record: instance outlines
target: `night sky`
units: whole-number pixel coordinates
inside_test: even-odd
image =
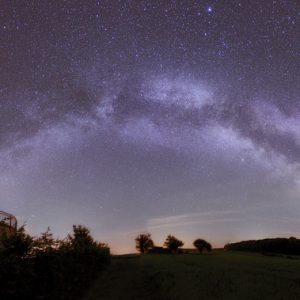
[[[216,247],[239,240],[268,237],[300,237],[300,1],[254,1],[160,1],[126,0],[122,1],[34,0],[5,0],[0,2],[0,209],[15,214],[21,224],[25,223],[30,234],[39,234],[50,226],[55,236],[62,238],[72,229],[72,224],[82,224],[88,227],[95,238],[109,244],[113,253],[134,252],[134,238],[139,232],[150,231],[155,242],[162,243],[167,234],[173,234],[190,246],[196,237],[205,238]]]

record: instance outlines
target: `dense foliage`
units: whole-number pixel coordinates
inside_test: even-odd
[[[82,291],[89,286],[91,282],[97,275],[102,270],[109,264],[110,260],[109,248],[105,245],[97,242],[93,240],[88,229],[80,225],[78,226],[73,225],[73,232],[64,240],[55,240],[49,229],[38,238],[34,238],[25,233],[24,226],[14,232],[3,230],[0,233],[0,299],[75,299],[81,296]]]
[[[272,253],[284,254],[295,255],[300,255],[300,240],[293,237],[288,238],[271,238],[259,240],[251,240],[228,244],[224,248],[228,250],[249,251],[251,252]]]

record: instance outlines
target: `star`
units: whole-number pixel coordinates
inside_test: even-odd
[[[209,13],[211,13],[213,10],[214,9],[210,6],[208,6],[207,11]]]

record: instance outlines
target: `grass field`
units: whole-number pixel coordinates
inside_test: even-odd
[[[275,300],[279,299],[286,300],[291,299],[296,300],[300,299],[300,259],[290,259],[285,257],[267,256],[249,253],[216,251],[211,254],[198,255],[192,254],[175,255],[157,254],[138,256],[122,256],[113,258],[112,263],[108,270],[100,276],[86,295],[85,300],[116,299],[128,300],[161,299],[165,300],[178,299],[190,300],[197,299],[229,299],[254,300],[258,299],[265,300],[270,299]]]

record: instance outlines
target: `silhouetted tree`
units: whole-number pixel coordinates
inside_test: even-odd
[[[71,234],[68,235],[68,239],[72,248],[78,251],[83,250],[92,246],[96,246],[96,243],[90,233],[90,230],[87,228],[81,225],[73,225],[73,232],[72,236]]]
[[[135,239],[136,244],[136,248],[139,252],[143,254],[153,247],[154,245],[153,241],[151,238],[151,234],[147,233],[142,233],[144,234],[139,234]]]
[[[193,246],[194,244],[195,248],[197,248],[200,253],[204,252],[203,251],[203,249],[205,249],[209,252],[210,252],[212,247],[210,243],[209,243],[203,239],[197,239],[193,242]]]
[[[59,241],[54,239],[49,226],[46,231],[42,233],[41,232],[41,236],[35,239],[33,245],[33,250],[32,252],[33,256],[34,256],[41,253],[47,252],[51,252],[58,248]]]
[[[181,247],[185,244],[180,240],[175,237],[176,236],[168,235],[164,244],[164,246],[166,246],[169,250],[173,252],[177,252],[179,247]]]

